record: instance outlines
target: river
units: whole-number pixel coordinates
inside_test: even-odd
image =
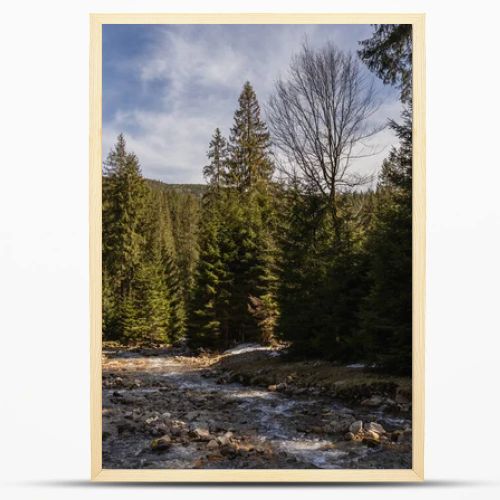
[[[140,352],[109,350],[103,354],[103,468],[149,469],[233,468],[323,468],[327,469],[356,468],[411,468],[411,451],[406,447],[369,445],[365,442],[344,440],[345,431],[354,420],[375,421],[383,426],[387,432],[410,427],[410,421],[400,416],[354,407],[348,407],[333,398],[325,397],[293,396],[237,383],[220,384],[208,367],[192,358],[166,351],[145,355]]]

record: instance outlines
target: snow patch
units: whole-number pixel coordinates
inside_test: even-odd
[[[254,343],[247,343],[243,344],[240,344],[223,352],[224,355],[236,355],[253,352],[263,351],[268,352],[269,355],[274,357],[280,355],[280,352],[275,349],[275,348]]]

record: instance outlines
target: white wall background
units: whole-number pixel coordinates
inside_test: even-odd
[[[498,13],[493,2],[478,0],[471,2],[335,0],[286,1],[254,0],[245,2],[184,0],[180,2],[145,0],[12,1],[2,5],[0,101],[0,310],[1,346],[0,473],[6,498],[153,498],[192,495],[214,498],[252,498],[263,493],[293,499],[309,494],[322,499],[337,495],[344,499],[370,497],[375,499],[439,497],[444,498],[499,498],[498,447],[500,329],[498,321],[500,270],[499,136],[499,102]],[[87,484],[90,457],[89,434],[88,233],[88,12],[98,12],[279,11],[286,8],[288,12],[427,12],[428,137],[428,227],[426,470],[427,484],[415,486],[320,486],[309,493],[298,487],[220,487],[112,486]]]

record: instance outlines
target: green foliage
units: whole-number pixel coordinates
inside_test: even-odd
[[[194,256],[185,250],[186,231],[175,233],[172,219],[173,207],[178,208],[179,218],[186,217],[184,207],[179,208],[168,192],[151,183],[146,183],[142,177],[137,159],[132,153],[127,153],[124,139],[120,134],[116,145],[109,155],[105,165],[103,180],[103,333],[105,338],[132,343],[162,343],[175,341],[185,334],[186,313],[185,309],[184,288],[181,282],[177,256],[178,248],[182,250],[187,273],[194,264],[185,262]],[[175,194],[192,209],[186,198],[194,199],[193,206],[197,203],[193,195]],[[183,283],[190,283],[188,278]],[[191,212],[188,216],[192,222]]]
[[[401,90],[401,99],[405,106],[400,124],[392,121],[390,125],[400,140],[400,146],[391,150],[388,158],[384,161],[379,183],[373,223],[367,236],[366,249],[369,259],[369,271],[370,287],[361,311],[361,338],[366,347],[366,358],[378,367],[387,371],[407,374],[411,373],[412,362],[412,114],[411,91],[411,25],[389,25],[384,28],[379,26],[371,39],[362,42],[364,49],[360,54],[370,68],[383,78],[384,82],[398,85]]]
[[[375,25],[375,30],[371,38],[361,41],[360,43],[362,47],[358,52],[362,60],[366,63],[370,70],[377,74],[385,83],[397,86],[401,92],[401,100],[407,103],[411,101],[412,87],[412,24],[382,24],[380,25]]]
[[[403,125],[395,125],[396,131],[401,139],[401,147],[393,149],[383,166],[373,224],[368,236],[366,246],[370,259],[370,272],[371,288],[366,298],[362,312],[362,328],[368,358],[382,368],[394,372],[407,374],[411,372],[412,338],[412,205],[411,195],[411,121],[407,113]]]
[[[209,145],[207,156],[210,161],[210,163],[204,167],[203,174],[208,181],[211,188],[218,192],[226,184],[227,178],[228,152],[228,147],[226,139],[222,136],[219,128],[216,129]]]
[[[104,334],[107,338],[116,339],[123,335],[124,323],[124,317],[121,311],[124,307],[131,294],[136,270],[140,262],[144,239],[141,230],[145,207],[146,187],[143,181],[138,161],[135,155],[126,152],[125,141],[121,134],[114,148],[109,154],[104,169],[103,196],[103,265],[104,285],[103,302]]]
[[[273,269],[275,256],[273,216],[271,206],[271,185],[272,163],[269,157],[269,135],[265,124],[260,118],[260,110],[255,93],[247,81],[239,98],[239,107],[235,113],[229,145],[217,129],[210,143],[208,156],[211,163],[203,170],[209,186],[204,198],[199,246],[200,254],[191,315],[189,341],[192,346],[226,347],[235,342],[255,341],[272,342],[277,315],[277,303],[275,299],[275,277]]]
[[[293,351],[297,354],[316,356],[338,361],[345,361],[362,358],[361,348],[354,345],[358,327],[359,303],[365,292],[366,280],[366,258],[353,224],[348,224],[345,219],[339,233],[334,231],[332,217],[322,197],[301,192],[297,186],[291,186],[287,196],[287,208],[284,217],[287,222],[280,241],[282,250],[279,280],[279,300],[281,313],[280,330],[283,339],[292,342]]]
[[[321,192],[310,178],[273,181],[274,165],[270,151],[271,140],[252,86],[246,82],[240,95],[228,141],[216,128],[208,147],[208,163],[203,169],[207,185],[173,185],[143,180],[137,158],[127,151],[122,135],[106,160],[103,176],[103,336],[125,342],[154,344],[186,339],[193,348],[223,349],[240,342],[260,342],[267,345],[278,339],[289,342],[295,355],[321,357],[335,362],[366,361],[383,370],[405,373],[411,372],[412,162],[411,81],[411,25],[385,25],[376,27],[372,38],[362,42],[361,58],[384,82],[399,86],[405,107],[401,122],[389,124],[401,141],[385,160],[376,190],[364,192],[334,188],[331,193]]]
[[[234,114],[234,122],[231,132],[229,144],[229,158],[227,174],[228,185],[236,188],[240,191],[253,188],[260,183],[264,188],[270,180],[273,171],[273,167],[269,157],[270,139],[266,124],[260,119],[260,109],[256,95],[250,83],[246,81],[239,99],[239,107]]]
[[[225,286],[228,279],[228,273],[223,263],[220,246],[221,224],[221,214],[217,201],[209,197],[204,200],[200,232],[200,255],[196,275],[196,285],[191,306],[191,315],[189,325],[189,339],[191,346],[215,348],[227,343],[227,320],[225,321],[225,308],[227,304],[225,298]]]

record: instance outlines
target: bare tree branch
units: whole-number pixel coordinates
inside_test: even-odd
[[[351,172],[352,160],[376,154],[372,151],[367,151],[364,142],[382,130],[385,126],[373,126],[369,120],[379,108],[373,85],[373,80],[367,81],[358,62],[350,53],[343,53],[331,43],[317,52],[304,43],[301,53],[292,60],[287,79],[278,80],[268,106],[268,120],[274,144],[283,157],[278,166],[282,174],[292,176],[310,189],[327,197],[331,201],[332,214],[336,214],[336,192],[362,185],[371,180],[371,176],[364,176]]]

